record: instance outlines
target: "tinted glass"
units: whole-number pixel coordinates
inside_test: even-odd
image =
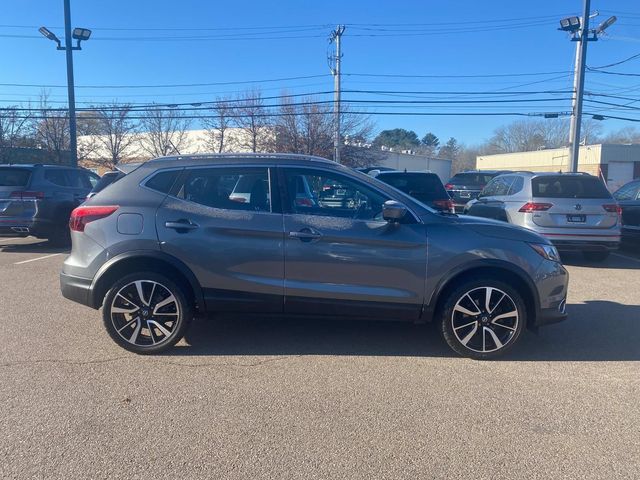
[[[611,198],[611,195],[601,180],[595,177],[585,176],[568,176],[555,175],[536,177],[532,179],[532,188],[534,197],[554,198],[580,198],[585,199],[589,198],[598,199],[606,199]]]
[[[497,177],[490,181],[484,188],[481,193],[480,197],[499,196],[504,196],[509,194],[509,188],[514,178],[510,176],[508,177]]]
[[[45,170],[45,179],[51,183],[60,186],[69,186],[69,182],[66,175],[64,170],[53,169]]]
[[[336,217],[353,218],[365,220],[382,220],[382,206],[388,198],[356,180],[331,172],[302,169],[298,170],[290,169],[285,172],[290,204],[289,208],[292,213]]]
[[[448,199],[450,198],[437,175],[433,174],[408,173],[396,174],[387,174],[381,173],[376,178],[406,193],[422,202],[430,202],[436,200]]]
[[[457,174],[451,179],[449,183],[456,184],[454,183],[467,184],[474,184],[485,185],[496,175],[490,174],[485,174],[477,172],[471,173],[461,173]]]
[[[619,201],[634,200],[637,198],[640,188],[640,183],[634,182],[623,186],[612,195]]]
[[[109,185],[113,183],[124,176],[124,174],[120,172],[107,172],[101,177],[93,188],[92,192],[97,193],[101,191]]]
[[[165,194],[169,193],[176,179],[181,171],[179,170],[173,170],[171,171],[159,172],[146,182],[145,186],[149,188]],[[121,172],[119,172],[113,176],[110,183],[113,183],[126,175]]]
[[[0,186],[8,186],[12,187],[17,186],[26,186],[29,182],[31,175],[31,170],[24,168],[6,168],[2,167],[0,170]]]
[[[516,176],[508,191],[508,195],[513,195],[523,190],[524,185],[524,181],[523,177],[517,176]]]
[[[187,178],[178,195],[180,198],[210,207],[231,210],[245,210],[265,212],[271,212],[271,196],[268,169],[264,168],[240,168],[214,168],[189,170]]]
[[[68,180],[68,185],[74,188],[90,189],[94,186],[91,182],[89,173],[85,171],[79,170],[67,170],[66,173]]]

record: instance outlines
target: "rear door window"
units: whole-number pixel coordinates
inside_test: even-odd
[[[533,197],[554,198],[597,199],[607,199],[611,198],[611,194],[600,179],[592,176],[562,175],[538,176],[532,179],[532,185]]]
[[[201,168],[188,170],[186,178],[177,197],[199,204],[214,208],[232,210],[245,210],[263,212],[272,212],[270,180],[268,168],[254,167],[231,167],[227,168]]]
[[[619,201],[624,201],[635,200],[640,192],[640,182],[636,183],[630,183],[622,187],[614,193],[614,197]]]
[[[22,187],[27,186],[29,182],[31,177],[31,170],[24,168],[8,168],[2,167],[0,170],[0,187]]]
[[[55,185],[60,186],[68,187],[70,184],[67,176],[64,170],[60,169],[46,169],[44,176],[47,181]]]

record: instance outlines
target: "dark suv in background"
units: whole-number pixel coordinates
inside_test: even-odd
[[[70,240],[68,224],[71,211],[83,202],[90,191],[97,184],[99,176],[85,169],[41,164],[30,164],[28,165],[0,165],[0,235],[20,237],[33,236],[46,239],[53,243],[60,245],[68,244]]]
[[[485,186],[496,176],[512,172],[504,170],[502,171],[469,171],[457,173],[444,186],[453,201],[456,212],[462,212],[466,203],[471,200],[476,199]]]

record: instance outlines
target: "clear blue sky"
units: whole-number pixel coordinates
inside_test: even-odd
[[[572,75],[560,73],[573,69],[574,45],[557,27],[559,17],[581,13],[581,0],[497,1],[401,1],[327,0],[320,2],[296,0],[225,2],[206,0],[136,0],[84,1],[72,0],[72,25],[93,29],[93,36],[75,56],[76,85],[81,86],[148,85],[239,82],[255,81],[265,95],[277,95],[285,88],[290,94],[331,90],[333,84],[327,68],[327,38],[333,24],[348,24],[343,40],[343,88],[355,90],[418,91],[486,91],[559,90],[571,88]],[[64,85],[66,81],[64,53],[55,51],[54,44],[40,36],[35,27],[45,25],[62,37],[63,0],[3,0],[0,31],[1,53],[0,84]],[[589,43],[589,66],[602,66],[640,53],[640,5],[637,0],[592,0],[592,11],[601,10],[596,22],[617,14],[618,21],[601,41]],[[78,102],[148,102],[177,103],[213,100],[219,94],[243,90],[251,84],[233,84],[167,88],[77,88]],[[430,117],[384,115],[374,117],[379,129],[399,127],[413,129],[421,136],[430,130],[443,139],[454,136],[468,145],[485,139],[496,126],[511,121],[513,117]],[[397,107],[396,111],[418,110],[435,112],[476,111],[567,111],[570,102],[559,99],[540,104]],[[588,73],[587,90],[640,99],[640,77]],[[38,99],[42,86],[0,86],[0,104],[12,104]],[[429,94],[408,94],[404,96],[344,94],[345,99],[452,99],[453,95]],[[640,58],[609,69],[618,72],[640,74]],[[448,75],[453,77],[417,78],[352,76],[357,73],[400,75]],[[463,78],[459,75],[487,75],[556,72],[543,75]],[[65,103],[66,89],[50,87],[51,101]],[[605,110],[600,113],[640,118],[640,112]],[[609,120],[604,122],[607,130],[638,124]],[[324,77],[268,82],[258,80],[324,75]],[[389,107],[367,106],[368,111],[390,111]],[[629,101],[599,97],[604,100],[625,104]],[[584,110],[612,108],[592,105]],[[521,94],[503,98],[522,99]],[[197,40],[183,37],[209,37]],[[459,99],[489,97],[455,97]]]

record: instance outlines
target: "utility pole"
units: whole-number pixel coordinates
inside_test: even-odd
[[[73,53],[71,23],[70,0],[64,0],[65,47],[67,70],[69,126],[70,138],[70,144],[71,160],[72,166],[77,167],[78,162],[77,153],[77,130],[75,104],[75,91],[73,65]]]
[[[340,164],[341,136],[341,55],[341,38],[345,30],[345,25],[338,25],[334,31],[332,31],[330,38],[330,43],[335,41],[335,54],[330,64],[331,72],[334,77],[334,161]]]
[[[579,33],[576,43],[576,54],[574,76],[574,88],[570,128],[569,159],[569,168],[571,172],[578,172],[578,167],[581,126],[584,86],[584,80],[586,64],[586,58],[589,35],[590,0],[584,0],[584,4],[582,20],[582,27]]]
[[[614,16],[602,23],[594,30],[589,30],[589,21],[591,17],[590,6],[590,0],[584,0],[582,17],[568,17],[560,21],[560,30],[570,32],[572,36],[571,40],[576,42],[576,54],[574,72],[574,80],[572,110],[569,137],[569,171],[574,172],[578,171],[580,140],[584,90],[587,49],[589,41],[596,41],[602,32],[618,19]],[[592,16],[598,16],[597,12]]]

